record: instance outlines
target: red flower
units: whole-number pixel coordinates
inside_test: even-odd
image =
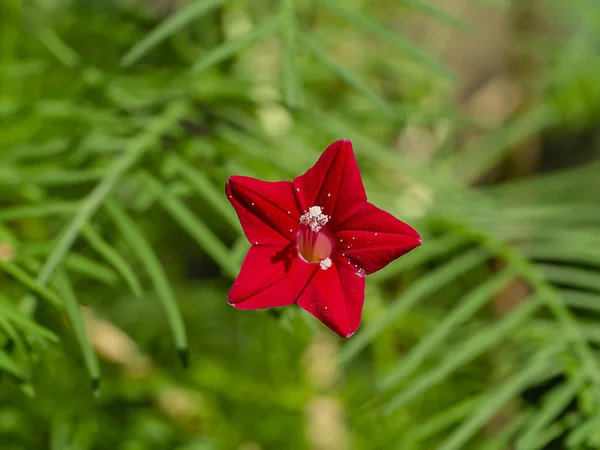
[[[246,236],[252,245],[229,294],[229,303],[239,309],[256,309],[286,306],[296,303],[342,337],[351,337],[359,327],[365,295],[365,275],[374,273],[421,244],[421,238],[413,228],[368,202],[350,140],[340,140],[330,145],[312,168],[292,181],[267,182],[244,176],[231,176],[226,185],[226,193],[237,213]]]

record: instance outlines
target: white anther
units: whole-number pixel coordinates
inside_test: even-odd
[[[303,225],[310,226],[311,230],[316,233],[327,223],[330,217],[322,213],[322,208],[318,206],[313,206],[309,208],[309,211],[300,217],[300,223]]]
[[[319,265],[322,270],[326,270],[332,266],[332,262],[330,258],[328,257],[320,261]]]

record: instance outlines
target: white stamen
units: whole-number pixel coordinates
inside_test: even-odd
[[[328,257],[320,261],[319,265],[322,270],[326,270],[332,266],[332,262],[330,258]]]
[[[322,213],[322,208],[318,206],[313,206],[309,208],[309,211],[300,217],[300,224],[310,226],[311,230],[316,233],[327,223],[330,217]]]

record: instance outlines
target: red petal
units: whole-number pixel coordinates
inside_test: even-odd
[[[414,229],[387,212],[367,202],[357,210],[342,224],[336,234],[337,251],[347,258],[359,268],[363,269],[367,275],[377,271],[421,244],[421,237]]]
[[[245,234],[251,244],[281,244],[294,239],[299,227],[299,210],[291,181],[267,182],[244,176],[231,176],[227,182],[226,191],[229,199],[236,211]]]
[[[365,277],[359,275],[355,270],[351,270],[340,264],[335,263],[326,270],[318,269],[299,299],[297,304],[322,322],[332,330],[342,337],[348,338],[356,332],[360,324],[365,294]]]
[[[300,206],[305,213],[311,206],[319,206],[323,209],[323,213],[330,216],[329,226],[333,229],[346,218],[352,208],[366,201],[366,195],[362,180],[352,147],[351,140],[341,140],[333,143],[327,148],[312,168],[302,175],[294,179],[293,183]]]
[[[284,248],[279,247],[258,245],[250,249],[242,265],[240,273],[234,282],[228,297],[229,303],[239,309],[256,309],[285,306],[293,304],[307,284],[312,275],[320,266],[313,264],[309,264],[296,257],[295,245],[289,245]]]

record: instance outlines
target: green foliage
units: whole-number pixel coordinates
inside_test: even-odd
[[[477,39],[486,25],[467,22],[430,1],[297,0],[193,0],[177,2],[0,0],[0,439],[2,449],[88,449],[347,448],[319,444],[313,422],[324,410],[349,448],[457,449],[540,449],[560,435],[569,449],[600,448],[600,371],[598,322],[600,309],[599,163],[519,178],[509,171],[500,181],[478,187],[492,169],[505,166],[531,138],[579,131],[597,123],[600,100],[598,88],[600,22],[592,0],[544,2],[535,13],[562,27],[560,32],[517,35],[519,48],[537,62],[539,71],[524,82],[532,97],[503,123],[490,127],[467,115],[454,103],[453,89],[459,82],[436,53],[425,50],[398,31],[416,15]],[[329,332],[301,311],[289,307],[280,314],[235,311],[225,300],[248,246],[222,188],[231,173],[286,180],[308,169],[328,143],[338,138],[352,138],[370,199],[416,227],[423,234],[423,246],[369,278],[363,325],[350,341],[321,344]],[[395,144],[396,137],[416,125],[439,138],[427,162]],[[477,2],[511,15],[519,2],[485,0]],[[524,400],[526,391],[553,382],[535,406]],[[326,386],[319,385],[319,366],[341,374]],[[497,306],[507,295],[515,307],[498,313]],[[470,132],[480,137],[467,143],[461,137]],[[497,430],[491,426],[499,416],[505,423]]]

